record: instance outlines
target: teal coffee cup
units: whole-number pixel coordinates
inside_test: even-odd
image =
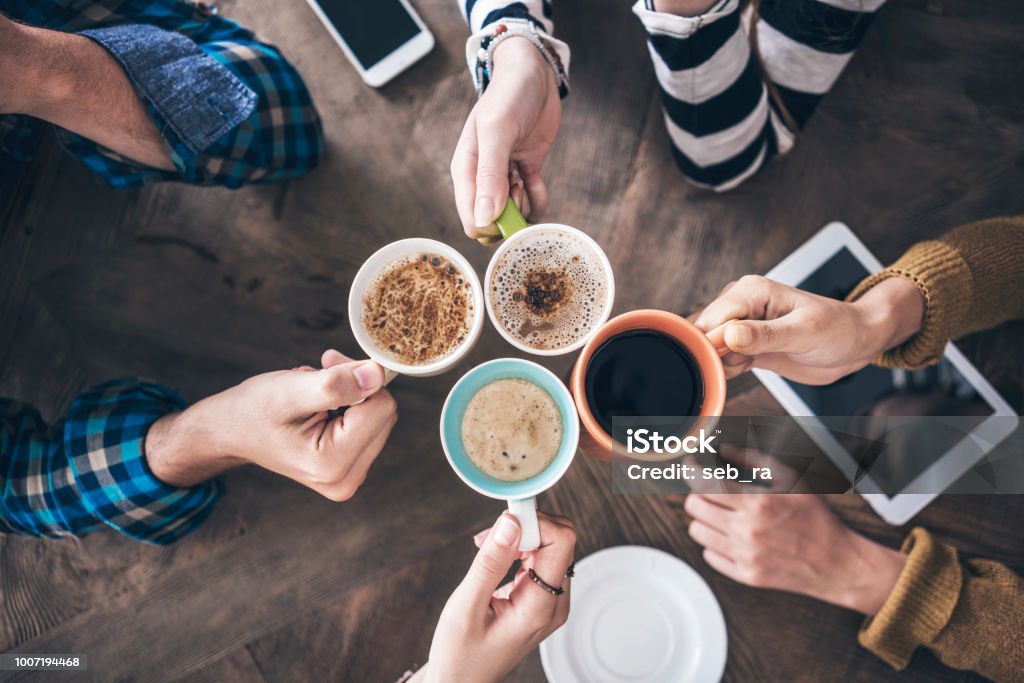
[[[467,372],[452,388],[443,406],[440,423],[440,432],[443,449],[451,466],[464,482],[479,493],[493,498],[507,501],[510,513],[518,519],[522,530],[520,550],[527,551],[539,548],[540,538],[535,497],[555,484],[568,469],[576,453],[579,439],[579,421],[571,394],[560,379],[547,369],[533,362],[514,358],[503,358],[484,363]],[[469,457],[462,438],[463,418],[470,400],[484,387],[496,381],[511,378],[523,379],[543,389],[553,400],[560,414],[562,429],[561,443],[555,456],[545,469],[530,478],[518,481],[505,481],[489,475],[478,468]]]

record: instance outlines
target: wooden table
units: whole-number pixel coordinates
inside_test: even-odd
[[[326,124],[330,152],[319,170],[303,180],[233,192],[165,184],[127,193],[106,190],[51,145],[31,166],[0,165],[0,393],[31,401],[54,418],[85,385],[108,377],[141,374],[172,385],[194,400],[259,372],[314,361],[325,347],[355,349],[345,316],[346,287],[362,260],[383,243],[418,234],[456,244],[482,272],[490,251],[463,238],[451,196],[447,163],[473,97],[462,55],[466,30],[454,0],[420,0],[416,4],[439,40],[431,56],[382,91],[365,88],[301,0],[239,0],[225,9],[280,46],[305,74]],[[550,217],[588,230],[608,251],[619,283],[616,313],[643,306],[683,312],[712,297],[730,277],[766,270],[830,219],[845,220],[883,260],[896,258],[906,246],[969,220],[1024,211],[1024,41],[1024,7],[1012,0],[902,0],[884,9],[844,77],[814,117],[792,153],[731,194],[713,195],[685,185],[672,165],[642,33],[623,0],[559,0],[560,34],[573,45],[573,86],[560,137],[546,168],[553,196]],[[394,436],[353,501],[337,505],[269,473],[245,468],[225,476],[229,493],[203,529],[172,548],[148,547],[106,532],[66,543],[0,537],[0,651],[87,653],[94,680],[389,681],[426,656],[436,617],[473,556],[472,534],[493,522],[500,505],[465,488],[444,462],[435,431],[443,397],[459,373],[488,358],[515,354],[490,328],[471,357],[451,375],[394,383],[401,414]],[[625,542],[663,548],[692,564],[709,582],[723,606],[730,634],[726,681],[970,680],[921,653],[901,676],[855,645],[859,616],[801,597],[739,586],[709,570],[686,533],[681,497],[613,496],[608,468],[582,457],[541,505],[577,520],[579,556]],[[964,550],[1024,568],[1023,498],[945,496],[914,519]],[[963,347],[1011,402],[1021,408],[1024,325],[1017,323],[966,340]],[[907,530],[886,527],[857,497],[833,501],[853,526],[894,546]],[[729,411],[779,410],[750,377],[732,383]],[[513,672],[512,681],[543,680],[535,654]],[[547,364],[562,374],[570,358]]]

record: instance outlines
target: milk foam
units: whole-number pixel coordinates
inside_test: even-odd
[[[470,459],[484,474],[505,481],[521,481],[540,474],[551,464],[560,449],[563,435],[561,414],[554,400],[546,390],[520,377],[497,380],[485,386],[472,397],[467,405],[462,422],[462,442]]]
[[[497,321],[511,337],[532,348],[547,350],[570,346],[589,334],[601,321],[607,301],[608,289],[605,270],[600,259],[590,246],[571,234],[542,230],[519,241],[503,254],[494,267],[488,294]]]

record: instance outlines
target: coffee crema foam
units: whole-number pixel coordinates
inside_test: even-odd
[[[545,389],[523,378],[508,378],[494,381],[480,389],[468,402],[462,421],[462,442],[471,461],[486,475],[505,481],[521,481],[540,474],[551,464],[561,447],[563,432],[561,414],[553,398]]]
[[[395,361],[409,365],[425,365],[439,361],[454,352],[469,334],[475,316],[472,286],[459,268],[443,257],[433,253],[420,253],[401,258],[383,268],[366,290],[363,299],[363,325],[377,349]]]
[[[554,231],[541,231],[517,243],[502,255],[492,271],[489,296],[496,320],[509,335],[524,345],[541,350],[552,350],[570,346],[590,333],[600,323],[607,301],[608,291],[605,268],[591,247],[573,235]]]

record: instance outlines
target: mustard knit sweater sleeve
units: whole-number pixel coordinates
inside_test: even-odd
[[[940,661],[953,668],[975,671],[997,682],[1020,681],[1024,670],[1024,580],[1000,563],[981,559],[960,560],[954,548],[937,542],[925,529],[915,528],[905,541],[902,550],[908,556],[906,565],[888,599],[876,615],[867,619],[859,634],[859,643],[896,669],[905,668],[917,646],[923,646],[932,651]]]
[[[956,228],[938,239],[915,244],[894,264],[862,281],[847,298],[854,301],[881,281],[893,277],[905,277],[916,284],[925,301],[924,319],[920,331],[903,344],[886,352],[876,362],[881,366],[917,369],[936,362],[941,356],[948,341],[1017,318],[1024,317],[1024,216],[988,219]]]
[[[961,561],[954,548],[938,543],[924,529],[915,529],[904,542],[903,550],[908,556],[905,568],[880,612],[866,621],[859,634],[859,642],[896,669],[905,667],[917,646],[927,647],[948,666],[976,671],[996,681],[1021,681],[1024,673],[1024,580],[1000,563],[984,560]],[[905,277],[915,283],[926,301],[921,330],[905,343],[884,353],[876,362],[883,366],[916,369],[938,361],[948,341],[1024,315],[1024,216],[986,220],[959,227],[939,239],[915,244],[893,265],[861,282],[848,299],[855,300],[881,281],[891,277]]]

